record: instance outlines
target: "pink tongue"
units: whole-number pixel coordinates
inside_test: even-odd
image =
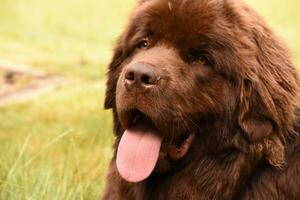
[[[158,158],[161,144],[161,140],[158,136],[151,132],[136,130],[126,130],[123,135],[119,144],[117,152],[117,161],[116,159],[117,168],[120,174],[126,181],[131,182],[138,182],[142,181],[148,177],[154,169]]]

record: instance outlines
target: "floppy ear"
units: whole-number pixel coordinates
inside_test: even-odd
[[[251,144],[262,144],[264,155],[272,166],[281,167],[284,163],[285,148],[284,150],[285,139],[293,134],[293,124],[295,120],[295,111],[298,106],[299,84],[297,72],[290,60],[290,56],[288,51],[285,46],[264,23],[261,19],[254,21],[251,30],[252,36],[249,42],[252,47],[251,51],[256,53],[253,57],[243,61],[243,77],[240,81],[239,116],[238,122],[243,134]]]
[[[105,95],[104,108],[107,109],[111,108],[113,107],[115,103],[116,87],[118,79],[118,68],[121,64],[123,61],[125,56],[124,55],[123,47],[121,39],[119,39],[118,43],[114,51],[114,54],[111,62],[109,65],[108,71],[107,74],[106,91]]]
[[[275,117],[274,119],[274,113],[276,113],[275,106],[273,102],[269,93],[263,85],[258,86],[248,80],[244,80],[241,89],[240,103],[240,107],[239,124],[242,130],[243,134],[251,144],[257,145],[261,147],[259,151],[264,155],[270,164],[280,169],[284,165],[285,159],[284,152],[284,147],[281,136],[277,127],[276,122],[278,119]]]
[[[258,91],[254,88],[253,83],[248,80],[244,80],[241,87],[240,103],[239,124],[243,132],[245,137],[252,143],[260,141],[265,138],[269,136],[273,131],[273,127],[272,120],[268,116],[266,108],[266,105],[262,105],[263,101],[260,96]]]

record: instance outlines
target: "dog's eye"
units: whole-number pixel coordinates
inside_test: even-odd
[[[198,57],[196,61],[204,65],[209,65],[210,64],[208,58],[202,55],[198,56]]]
[[[188,61],[192,63],[199,63],[206,66],[212,66],[212,63],[208,56],[203,52],[202,51],[198,52],[196,51],[192,51],[188,56]]]
[[[143,40],[139,42],[137,46],[139,49],[147,49],[149,45],[147,40]]]

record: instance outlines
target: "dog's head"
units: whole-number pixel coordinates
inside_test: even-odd
[[[177,162],[185,157],[195,137],[206,143],[206,151],[217,152],[227,148],[244,148],[245,144],[248,151],[253,146],[264,154],[273,165],[281,165],[283,161],[283,142],[293,124],[298,92],[298,81],[296,72],[291,63],[286,49],[260,18],[250,9],[239,1],[205,0],[201,1],[187,0],[150,0],[141,2],[133,14],[128,28],[120,38],[115,50],[115,54],[109,68],[105,104],[105,108],[113,108],[115,113],[115,121],[119,127],[118,134],[123,134],[124,138],[120,146],[123,152],[128,151],[126,145],[135,145],[136,135],[146,138],[150,135],[154,137],[152,145],[160,146],[160,151],[153,153]],[[133,159],[125,156],[119,159]],[[145,143],[145,149],[151,144]],[[139,152],[144,153],[142,147]],[[126,137],[135,137],[130,140]],[[129,169],[123,166],[125,171]]]

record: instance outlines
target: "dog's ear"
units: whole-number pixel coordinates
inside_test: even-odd
[[[273,123],[269,116],[268,109],[269,105],[264,105],[264,100],[260,98],[265,98],[267,97],[261,97],[259,93],[253,84],[250,80],[244,80],[241,85],[240,102],[239,124],[245,136],[251,143],[258,142],[267,137],[273,132]]]
[[[242,80],[240,80],[240,108],[239,123],[247,138],[252,142],[260,140],[267,137],[274,131],[282,140],[290,132],[289,128],[293,126],[295,108],[298,104],[298,77],[294,66],[290,61],[290,57],[288,51],[283,43],[259,19],[255,26],[252,27],[251,32],[252,38],[250,46],[253,47],[252,51],[257,53],[251,58],[249,58],[243,63],[247,65],[243,70]]]
[[[240,104],[239,125],[241,128],[243,134],[251,144],[259,145],[261,153],[264,155],[270,164],[280,169],[284,164],[285,160],[284,151],[284,146],[280,136],[276,121],[278,122],[278,118],[276,118],[276,111],[275,106],[268,91],[266,89],[261,83],[254,83],[249,80],[244,80],[241,87]]]
[[[115,102],[116,88],[118,77],[118,67],[120,66],[124,59],[123,43],[121,38],[120,38],[115,48],[113,57],[108,69],[107,75],[106,90],[104,104],[104,108],[107,109],[111,108],[114,106]]]
[[[252,142],[260,141],[265,138],[269,136],[272,133],[273,129],[272,122],[269,120],[263,117],[258,115],[259,114],[249,112],[249,113],[246,114],[243,119],[241,119],[240,125],[248,140],[249,140]]]
[[[293,135],[293,124],[295,120],[295,113],[296,109],[299,105],[298,101],[299,93],[299,84],[297,72],[290,60],[289,53],[285,46],[267,26],[265,26],[263,21],[258,18],[253,25],[251,29],[251,41],[249,41],[253,57],[245,59],[241,66],[245,66],[240,71],[242,79],[239,83],[240,88],[239,107],[239,117],[238,121],[244,137],[252,144],[262,144],[264,156],[274,166],[279,167],[284,164],[285,156],[285,151],[284,146],[286,138]]]

